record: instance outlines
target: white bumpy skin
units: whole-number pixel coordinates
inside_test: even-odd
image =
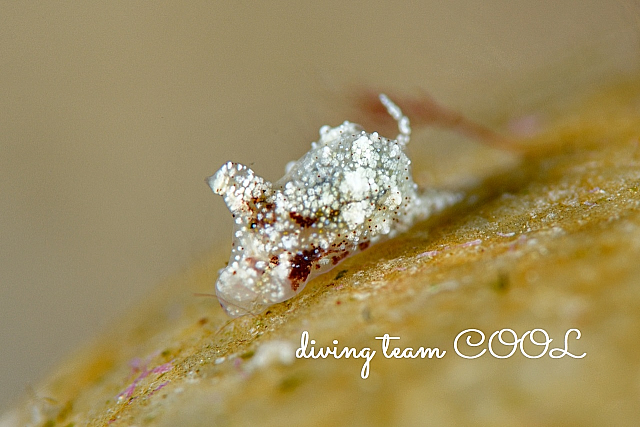
[[[259,312],[276,303],[284,301],[298,294],[312,278],[329,270],[347,257],[367,248],[371,244],[405,231],[415,222],[460,200],[461,195],[443,192],[420,196],[411,174],[410,161],[404,151],[411,132],[408,118],[383,94],[379,99],[398,123],[400,133],[394,141],[372,133],[366,133],[359,125],[346,121],[338,127],[323,126],[320,130],[320,138],[302,158],[289,164],[285,175],[273,184],[258,176],[247,166],[229,161],[207,180],[214,193],[222,195],[235,220],[232,250],[228,266],[221,270],[216,285],[216,294],[223,308],[232,317]]]

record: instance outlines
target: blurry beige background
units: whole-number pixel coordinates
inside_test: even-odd
[[[638,67],[638,4],[629,1],[492,1],[342,3],[333,0],[307,7],[297,2],[256,5],[253,2],[3,2],[0,15],[0,410],[68,353],[101,330],[132,305],[141,302],[162,280],[201,258],[212,246],[226,252],[230,243],[231,219],[220,198],[213,196],[204,182],[227,159],[252,164],[256,171],[269,179],[278,179],[287,162],[304,154],[322,124],[337,124],[344,118],[345,104],[333,110],[332,103],[340,102],[340,93],[359,84],[408,91],[421,87],[454,108],[505,110],[490,98],[499,88],[514,88],[568,61],[576,71],[575,79],[564,77],[570,83],[580,84],[584,68],[596,69],[594,73]],[[518,97],[527,90],[512,89],[513,105],[519,105]],[[609,58],[598,72],[600,57]]]

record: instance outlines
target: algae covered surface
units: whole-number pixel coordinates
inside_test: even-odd
[[[483,170],[467,185],[469,198],[463,205],[413,227],[409,233],[372,247],[311,282],[299,297],[274,306],[262,314],[229,320],[213,298],[195,297],[192,292],[210,292],[226,253],[220,252],[153,294],[117,326],[62,365],[13,411],[0,418],[0,425],[80,426],[279,425],[630,425],[640,418],[640,250],[640,86],[636,82],[610,87],[572,107],[545,124],[531,138],[517,142],[532,147],[527,154],[510,154],[482,147],[459,158],[437,180],[454,183],[460,170]],[[349,358],[307,358],[312,339],[318,348],[356,348]],[[408,358],[384,357],[385,333],[391,337],[387,353]],[[490,348],[487,341],[495,331],[511,329],[494,338]],[[483,332],[486,340],[479,346],[479,332],[460,333],[469,329]],[[414,172],[420,182],[420,160],[414,161]],[[434,350],[412,359],[420,347]],[[305,336],[310,337],[305,351],[298,350]],[[508,345],[522,337],[522,345]]]

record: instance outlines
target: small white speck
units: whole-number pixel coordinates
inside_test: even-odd
[[[254,355],[248,363],[246,367],[250,370],[254,370],[264,368],[276,364],[289,365],[293,363],[295,359],[295,354],[296,346],[288,341],[280,340],[276,340],[263,343],[259,346]]]

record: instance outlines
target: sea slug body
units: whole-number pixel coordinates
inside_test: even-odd
[[[285,176],[273,184],[258,176],[247,166],[231,162],[225,164],[207,181],[213,192],[222,196],[235,221],[232,249],[228,265],[220,271],[216,286],[216,294],[223,308],[233,317],[259,312],[276,303],[284,301],[298,294],[312,278],[331,269],[347,257],[365,249],[370,245],[408,230],[413,223],[460,200],[461,195],[445,192],[420,194],[411,174],[410,161],[405,152],[411,131],[408,119],[395,104],[384,95],[380,95],[380,100],[398,124],[400,132],[395,140],[386,139],[375,133],[367,133],[358,125],[347,121],[337,127],[322,126],[318,142],[311,143],[311,150],[300,159],[287,165]]]

